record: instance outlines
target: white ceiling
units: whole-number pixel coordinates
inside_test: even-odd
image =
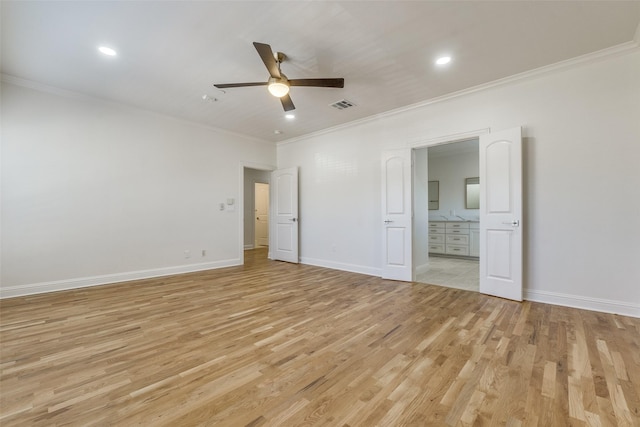
[[[640,19],[640,1],[495,1],[406,1],[282,1],[194,1],[1,1],[2,74],[114,101],[270,141],[281,141],[409,105],[634,40]],[[279,100],[268,94],[265,87],[228,89],[224,95],[211,86],[215,83],[266,81],[268,74],[251,42],[265,42],[290,57],[281,67],[288,78],[344,77],[345,89],[292,87],[291,96],[297,108],[295,120],[286,120]],[[102,43],[116,48],[118,57],[107,58],[96,51]],[[327,106],[344,98],[358,106],[342,111]],[[446,67],[435,67],[435,58],[448,53],[454,60]],[[203,94],[219,99],[215,102],[202,100]]]

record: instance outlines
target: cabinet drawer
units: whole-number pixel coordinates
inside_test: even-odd
[[[446,223],[446,229],[448,233],[450,230],[465,229],[469,230],[469,224],[467,223],[447,222],[449,223]]]
[[[461,235],[455,235],[447,234],[446,237],[446,241],[447,245],[451,244],[456,245],[468,245],[469,243],[469,236],[460,234]]]
[[[429,222],[429,227],[428,227],[430,231],[438,231],[444,233],[446,228],[444,223],[433,222]]]
[[[468,246],[464,246],[452,245],[447,244],[446,247],[446,252],[447,254],[456,255],[461,255],[468,256],[469,253]]]
[[[457,235],[462,234],[467,235],[469,234],[469,230],[468,228],[466,229],[447,229],[446,232],[447,235]]]
[[[429,253],[445,253],[445,245],[443,244],[430,244],[429,243],[428,248]]]
[[[429,244],[442,243],[446,242],[445,241],[445,235],[443,234],[429,234]]]

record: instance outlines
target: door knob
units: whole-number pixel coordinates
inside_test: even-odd
[[[514,227],[518,227],[519,225],[519,220],[512,220],[514,221],[506,222],[502,222],[502,224],[506,225],[510,225]]]
[[[297,220],[297,218],[292,218],[290,219],[292,222],[296,222]]]

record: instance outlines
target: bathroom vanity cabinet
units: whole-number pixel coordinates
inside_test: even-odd
[[[429,254],[443,254],[456,256],[475,257],[479,257],[479,222],[449,221],[429,221]]]

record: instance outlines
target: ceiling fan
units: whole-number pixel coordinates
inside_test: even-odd
[[[280,71],[280,64],[286,59],[286,55],[280,52],[274,55],[270,45],[256,42],[252,42],[267,69],[270,75],[269,79],[265,82],[236,83],[224,84],[214,84],[215,87],[220,89],[229,88],[255,86],[267,86],[270,93],[274,96],[280,98],[283,107],[285,111],[290,111],[296,109],[289,95],[289,90],[291,86],[321,87],[340,88],[344,87],[344,78],[323,78],[301,79],[289,79]]]

